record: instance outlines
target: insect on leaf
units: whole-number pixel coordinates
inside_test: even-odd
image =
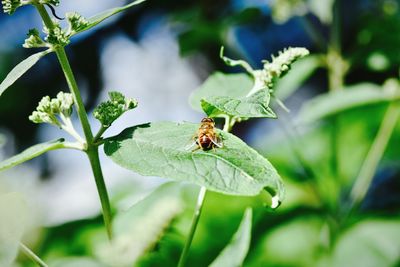
[[[284,194],[283,184],[277,172],[270,162],[234,135],[216,130],[223,143],[223,147],[206,151],[200,150],[192,151],[187,149],[187,145],[197,131],[199,124],[188,123],[158,122],[140,125],[126,129],[118,135],[105,140],[104,151],[114,162],[121,166],[145,176],[159,176],[192,183],[205,187],[209,190],[227,194],[249,196],[258,194],[265,188],[273,197],[273,206],[278,206]]]

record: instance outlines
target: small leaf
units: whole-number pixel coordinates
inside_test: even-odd
[[[250,245],[251,234],[252,212],[251,208],[246,209],[246,210],[240,225],[237,231],[230,242],[219,255],[211,264],[210,266],[213,267],[238,266],[242,266],[245,258],[248,252]]]
[[[279,175],[270,162],[234,135],[216,130],[223,142],[223,147],[205,151],[199,150],[191,151],[187,148],[193,140],[193,135],[197,132],[199,125],[191,123],[158,122],[140,125],[126,129],[118,135],[105,140],[104,152],[117,164],[145,176],[160,176],[193,183],[203,186],[210,190],[231,195],[256,195],[264,188],[274,196],[282,199],[284,192],[283,185]]]
[[[38,62],[40,58],[41,58],[50,52],[50,50],[46,50],[46,51],[39,52],[32,55],[27,58],[14,67],[11,71],[1,83],[0,86],[0,96],[2,95],[5,90],[9,87],[34,65]]]
[[[219,72],[215,72],[196,90],[191,94],[189,102],[193,109],[198,111],[202,111],[200,103],[201,99],[219,96],[228,96],[233,98],[246,96],[248,92],[249,92],[253,85],[253,81],[251,77],[245,74],[226,74]]]
[[[180,195],[181,186],[174,183],[167,183],[160,186],[148,196],[125,211],[118,212],[115,217],[113,226],[115,235],[113,241],[100,244],[95,248],[97,256],[105,263],[111,266],[133,266],[138,259],[142,255],[157,242],[172,220],[184,210],[185,203]]]
[[[8,193],[6,194],[0,195],[0,212],[1,216],[0,225],[0,266],[9,266],[14,260],[17,254],[19,248],[19,244],[25,229],[28,217],[27,215],[28,211],[27,204],[24,199],[22,195],[18,193]]]
[[[364,83],[350,86],[334,92],[322,94],[315,97],[305,103],[299,113],[298,118],[300,123],[310,123],[323,118],[342,112],[349,109],[371,104],[396,100],[400,98],[400,94],[395,93],[391,90],[384,90],[379,86],[369,83]]]
[[[266,90],[262,90],[248,97],[236,98],[227,97],[223,96],[212,96],[201,100],[201,105],[205,113],[210,117],[216,117],[222,114],[226,114],[234,117],[247,118],[258,118],[263,117],[272,118],[276,118],[276,115],[273,111],[268,105],[270,100],[270,93]]]
[[[0,162],[0,171],[2,171],[22,163],[38,156],[48,151],[63,148],[63,145],[64,139],[60,139],[51,141],[35,145],[12,157]]]
[[[83,27],[79,28],[79,31],[76,31],[73,35],[77,34],[77,33],[85,31],[90,29],[98,24],[104,20],[131,7],[139,4],[147,0],[136,0],[136,1],[121,7],[112,8],[102,12],[89,18],[88,20],[88,24]]]

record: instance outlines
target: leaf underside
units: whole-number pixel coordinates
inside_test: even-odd
[[[255,195],[265,188],[272,195],[280,200],[284,193],[283,185],[277,172],[270,162],[247,145],[241,140],[233,135],[217,130],[219,136],[223,143],[223,147],[206,151],[200,150],[192,151],[188,149],[199,126],[198,124],[188,123],[159,122],[146,124],[128,128],[118,135],[105,140],[104,152],[117,164],[145,176],[157,176],[169,178],[180,181],[185,181],[204,186],[209,190],[232,195]]]
[[[16,81],[27,71],[39,61],[39,59],[49,53],[48,49],[47,51],[42,51],[34,54],[22,61],[13,68],[2,82],[1,81],[0,88],[0,97],[4,92],[7,88],[8,88]]]
[[[15,166],[36,157],[48,151],[60,148],[64,145],[63,144],[64,139],[57,139],[59,140],[55,140],[35,145],[12,157],[0,162],[0,171],[2,171]]]

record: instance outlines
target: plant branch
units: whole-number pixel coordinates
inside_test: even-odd
[[[98,132],[93,139],[93,143],[96,144],[97,144],[99,140],[102,136],[104,132],[109,128],[107,127],[105,127],[102,125]]]
[[[52,48],[56,54],[70,90],[74,98],[74,101],[78,116],[80,120],[86,141],[87,146],[86,153],[89,159],[94,176],[102,207],[103,213],[103,217],[109,239],[112,239],[111,218],[111,212],[109,199],[100,164],[97,146],[93,144],[93,136],[87,115],[80,93],[80,92],[63,46],[57,45]],[[54,25],[49,15],[43,5],[35,4],[36,7],[46,27],[50,30],[54,29]]]
[[[357,207],[361,202],[364,198],[369,188],[374,175],[375,175],[378,165],[383,155],[398,120],[400,116],[400,108],[399,103],[392,102],[389,106],[385,114],[377,134],[365,159],[361,167],[359,174],[356,179],[353,187],[350,194],[352,203],[351,202],[350,211]]]
[[[186,241],[183,251],[181,255],[177,266],[180,267],[184,267],[186,262],[191,244],[196,230],[197,226],[201,213],[207,189],[203,186],[202,186],[199,192],[196,206],[192,221],[191,227],[189,233],[189,235]]]
[[[20,250],[30,259],[39,266],[42,267],[48,267],[48,265],[38,256],[30,249],[27,246],[22,243],[20,243]]]

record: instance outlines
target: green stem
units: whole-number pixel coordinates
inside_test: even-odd
[[[22,243],[20,243],[20,250],[30,259],[39,266],[42,267],[48,267],[48,265],[38,256],[35,253]]]
[[[203,186],[200,190],[198,196],[197,202],[194,213],[191,226],[188,237],[178,263],[178,267],[181,267],[185,266],[185,262],[186,262],[191,244],[194,236],[201,213],[207,189]],[[227,115],[223,118],[225,118],[225,122],[224,124],[223,131],[228,132],[231,130],[234,125],[236,121],[235,119]]]
[[[112,239],[111,220],[111,212],[109,199],[100,164],[98,152],[98,147],[93,142],[93,136],[85,108],[81,97],[80,92],[66,54],[63,46],[54,46],[53,49],[56,54],[70,90],[74,98],[74,101],[78,116],[80,120],[86,141],[86,153],[89,159],[94,176],[102,207],[103,213],[103,217],[109,239]],[[51,19],[43,5],[37,4],[35,5],[46,27],[51,30],[55,27]]]
[[[378,165],[383,155],[398,120],[400,116],[400,107],[398,103],[392,102],[389,106],[385,114],[377,134],[365,159],[361,167],[359,174],[356,179],[353,187],[350,194],[352,202],[350,208],[350,212],[359,205],[364,198],[369,188],[374,175],[375,175]]]
[[[181,267],[185,266],[185,262],[186,262],[191,244],[196,230],[201,213],[207,189],[204,186],[200,189],[195,210],[192,221],[191,227],[189,233],[189,235],[186,241],[183,251],[181,255],[177,267]]]
[[[93,139],[93,143],[97,143],[103,134],[108,128],[109,127],[105,127],[102,125],[98,132]]]

